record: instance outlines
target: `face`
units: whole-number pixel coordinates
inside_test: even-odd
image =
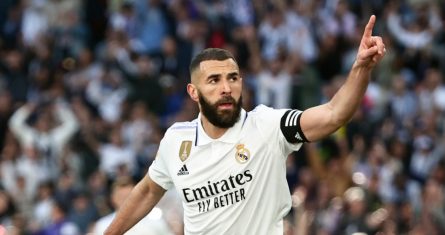
[[[50,113],[49,115],[46,111],[45,113],[42,113],[38,118],[35,125],[36,125],[36,129],[37,129],[41,132],[49,132],[49,131],[51,128],[51,120]]]
[[[189,84],[187,88],[191,98],[199,104],[200,110],[205,118],[213,125],[222,128],[228,128],[234,125],[239,118],[241,107],[242,78],[240,76],[238,67],[234,60],[228,59],[223,61],[211,60],[201,62],[200,66],[192,74],[192,84]]]
[[[200,92],[198,92],[199,98],[199,102],[201,109],[202,114],[215,126],[222,128],[227,128],[231,127],[238,121],[241,109],[242,97],[237,101],[233,98],[229,96],[225,96],[213,104],[208,101]],[[218,107],[223,106],[227,106],[225,105],[229,105],[234,107],[234,109],[223,109],[219,110]]]

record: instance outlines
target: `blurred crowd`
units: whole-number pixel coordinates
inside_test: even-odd
[[[440,0],[192,0],[1,0],[0,6],[0,223],[12,234],[59,234],[68,235],[94,233],[118,205],[113,195],[116,185],[132,185],[144,176],[155,155],[164,132],[173,122],[193,120],[197,114],[197,106],[187,97],[185,86],[189,80],[188,66],[193,56],[206,47],[224,47],[236,56],[244,80],[243,107],[251,111],[258,103],[277,108],[293,108],[301,110],[328,101],[343,82],[354,60],[363,28],[372,13],[378,17],[373,33],[382,36],[388,53],[372,74],[372,79],[360,108],[348,124],[323,141],[308,144],[288,158],[287,176],[294,206],[285,221],[285,234],[347,235],[360,232],[367,234],[445,234],[445,59],[445,2]],[[182,234],[182,209],[174,192],[151,215],[153,226],[167,225],[159,234]]]

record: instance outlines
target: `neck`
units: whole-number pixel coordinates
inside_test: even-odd
[[[201,115],[201,123],[205,132],[209,137],[213,139],[217,139],[221,137],[228,129],[229,128],[222,128],[215,126],[211,123],[208,120],[204,115]]]

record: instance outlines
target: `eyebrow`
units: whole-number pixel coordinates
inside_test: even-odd
[[[210,74],[206,79],[206,80],[214,78],[216,78],[220,77],[220,74]]]
[[[221,76],[221,74],[209,74],[211,75],[207,76],[206,80],[212,79],[213,78],[217,78]],[[228,77],[237,76],[239,76],[239,73],[237,72],[232,72],[228,74]]]
[[[221,76],[221,74],[211,74],[206,78],[210,78],[217,77]],[[240,74],[237,72],[232,72],[227,75],[229,76],[236,76]]]
[[[239,76],[239,73],[237,72],[232,72],[227,75],[230,77],[235,76]]]

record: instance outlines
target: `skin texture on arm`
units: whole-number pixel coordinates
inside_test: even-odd
[[[300,124],[303,132],[309,141],[315,141],[321,139],[337,130],[340,127],[350,120],[350,119],[359,106],[367,88],[370,78],[371,71],[375,66],[383,57],[386,51],[381,37],[376,36],[372,36],[372,31],[377,17],[373,15],[366,26],[358,50],[357,57],[353,65],[346,81],[334,96],[328,103],[307,109],[302,113]]]
[[[166,190],[164,189],[149,178],[148,173],[135,187],[124,203],[119,209],[115,217],[110,225],[107,229],[104,234],[107,235],[119,235],[123,234],[136,224],[140,220],[152,210],[153,208],[159,201],[164,194]]]

